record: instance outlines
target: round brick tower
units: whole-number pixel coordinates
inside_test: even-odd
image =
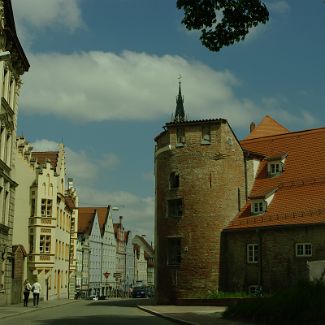
[[[211,290],[219,289],[220,259],[220,239],[221,231],[236,214],[245,201],[245,176],[243,151],[237,139],[227,121],[223,119],[214,119],[190,121],[186,120],[184,110],[180,84],[177,98],[175,115],[172,121],[164,126],[164,131],[155,138],[156,143],[155,152],[156,207],[155,216],[156,277],[156,293],[157,303],[170,303],[182,298],[204,297]]]

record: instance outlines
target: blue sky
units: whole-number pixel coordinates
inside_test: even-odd
[[[259,122],[267,113],[291,130],[297,130],[324,126],[325,114],[324,42],[325,8],[323,1],[266,1],[270,12],[270,22],[253,29],[245,41],[223,49],[218,53],[210,52],[201,45],[198,32],[188,32],[181,24],[182,12],[176,9],[176,0],[12,0],[17,32],[31,65],[29,72],[24,75],[19,108],[18,135],[24,135],[37,151],[54,149],[60,141],[66,145],[67,176],[73,178],[79,193],[80,205],[121,206],[114,216],[116,222],[119,214],[124,216],[125,226],[136,234],[146,234],[149,241],[153,240],[154,210],[154,187],[153,164],[154,139],[175,110],[175,99],[178,89],[178,75],[182,74],[182,91],[185,98],[185,109],[190,119],[205,118],[227,118],[240,140],[246,135],[251,121]]]

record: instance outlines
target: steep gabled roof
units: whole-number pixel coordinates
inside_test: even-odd
[[[78,209],[78,233],[81,233],[89,235],[90,234],[95,215],[94,208],[80,207]]]
[[[97,213],[99,225],[101,233],[102,236],[105,230],[105,227],[109,213],[109,210],[110,206],[107,207],[81,207],[77,210],[79,211],[78,216],[78,232],[81,233],[85,233],[89,234],[91,232],[91,228],[94,218],[96,214]]]
[[[251,216],[251,203],[249,200],[240,212],[228,226],[226,230],[271,226],[294,225],[325,223],[325,149],[325,128],[320,128],[295,132],[290,132],[285,134],[242,140],[241,144],[244,149],[249,151],[262,153],[266,158],[262,158],[252,190],[249,196],[253,198],[276,189],[274,197],[266,212],[257,216]],[[285,157],[284,170],[281,175],[274,177],[268,177],[267,172],[268,157],[278,157]],[[286,157],[282,154],[286,152]]]
[[[58,151],[47,151],[45,152],[32,152],[32,158],[34,158],[40,166],[41,165],[46,164],[47,161],[49,160],[53,168],[56,169],[58,161],[58,157],[59,153]]]
[[[262,120],[252,131],[244,140],[248,140],[250,139],[262,137],[288,133],[289,131],[288,129],[284,127],[276,121],[271,117],[267,115],[262,119]]]

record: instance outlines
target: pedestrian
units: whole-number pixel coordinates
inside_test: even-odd
[[[40,283],[36,280],[36,282],[32,285],[33,299],[33,304],[34,306],[38,306],[39,302],[39,297],[41,289],[41,287]]]
[[[24,306],[28,307],[28,303],[30,292],[32,288],[31,284],[29,282],[27,278],[24,282],[24,292],[23,290],[24,298]]]

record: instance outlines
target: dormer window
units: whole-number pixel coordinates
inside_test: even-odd
[[[184,146],[185,142],[185,132],[184,128],[177,128],[177,133],[176,146]]]
[[[261,200],[252,200],[251,209],[252,214],[254,215],[258,215],[264,213],[266,210],[267,205],[265,201],[260,199]]]
[[[283,154],[267,158],[268,164],[267,169],[268,167],[268,176],[271,177],[277,176],[281,175],[284,169],[284,165],[287,154]]]
[[[211,130],[209,125],[204,125],[202,128],[202,137],[201,144],[210,144],[211,142]]]

